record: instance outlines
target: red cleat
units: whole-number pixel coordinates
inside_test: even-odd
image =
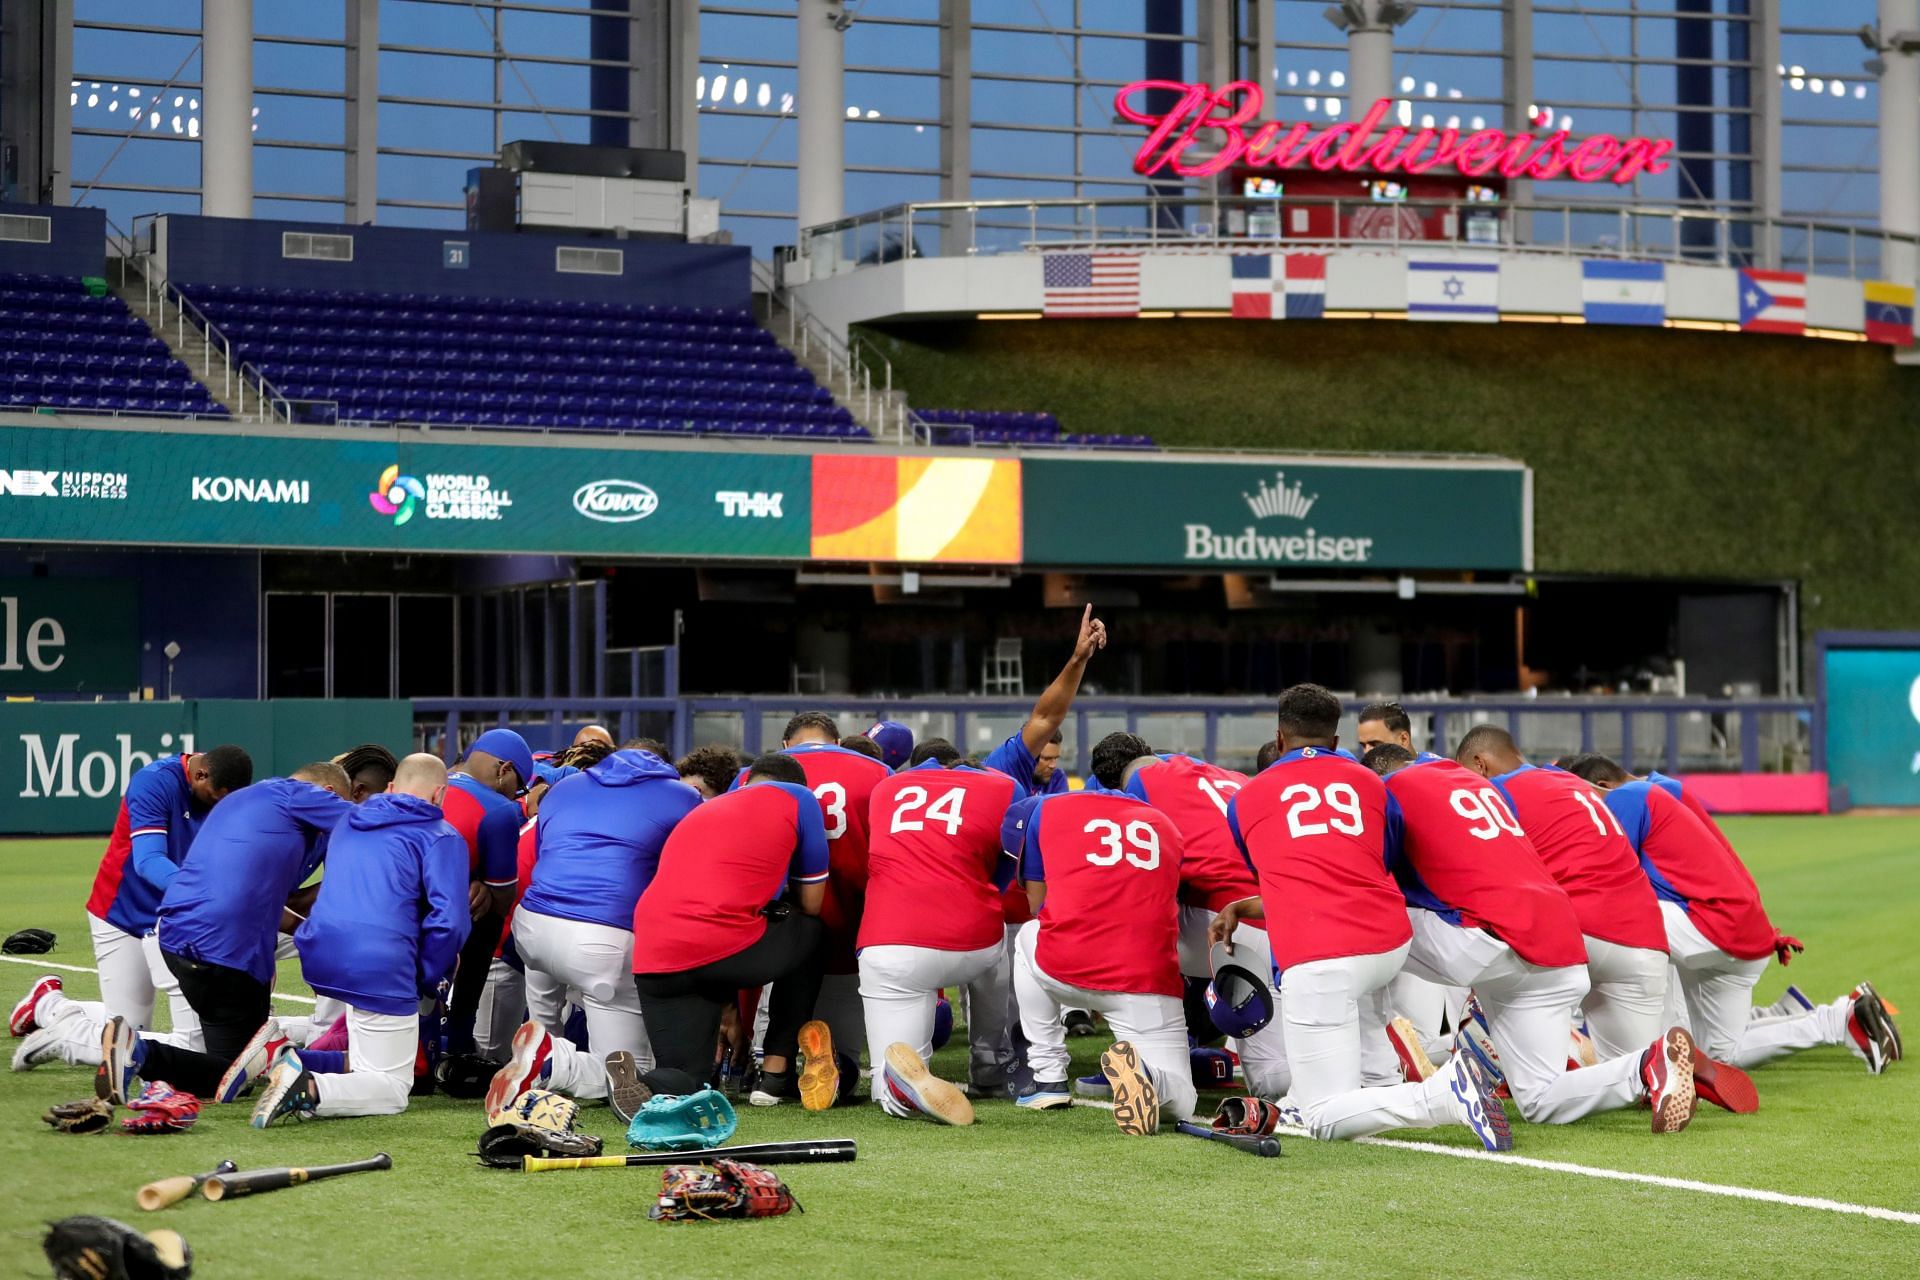
[[[9,1033],[16,1038],[27,1035],[40,1028],[33,1013],[38,1002],[45,995],[63,989],[63,982],[57,975],[44,975],[36,981],[25,996],[13,1007],[9,1022]]]
[[[1691,1035],[1683,1028],[1673,1027],[1643,1054],[1640,1072],[1648,1090],[1648,1098],[1652,1111],[1652,1132],[1656,1134],[1675,1133],[1685,1128],[1692,1120],[1698,1101],[1694,1080],[1694,1064],[1699,1055]]]
[[[1752,1114],[1760,1108],[1757,1090],[1749,1075],[1737,1067],[1715,1060],[1696,1050],[1693,1061],[1693,1080],[1699,1099],[1737,1114]]]

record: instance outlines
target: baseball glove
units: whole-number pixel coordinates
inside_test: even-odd
[[[28,928],[12,933],[0,942],[0,952],[17,955],[43,954],[53,950],[56,943],[56,935],[48,930],[37,928]]]
[[[149,1082],[138,1096],[127,1103],[136,1114],[120,1122],[122,1129],[128,1133],[143,1134],[182,1132],[192,1127],[199,1117],[201,1106],[200,1099],[194,1095],[176,1090],[164,1082]]]
[[[565,1096],[545,1089],[529,1089],[521,1094],[505,1107],[487,1118],[494,1124],[520,1124],[536,1128],[567,1132],[573,1131],[578,1111],[577,1103]]]
[[[668,1166],[663,1172],[663,1183],[658,1201],[648,1214],[655,1221],[681,1221],[698,1219],[753,1218],[777,1216],[801,1208],[788,1187],[773,1172],[755,1165],[722,1159],[709,1166]]]
[[[580,1157],[601,1155],[603,1148],[602,1140],[596,1136],[543,1128],[529,1124],[508,1122],[493,1125],[482,1134],[476,1154],[483,1165],[499,1168],[522,1169],[524,1157]]]
[[[1216,1132],[1234,1135],[1271,1135],[1280,1121],[1280,1110],[1276,1105],[1264,1099],[1250,1096],[1230,1096],[1221,1101],[1211,1122],[1211,1128]]]
[[[183,1280],[191,1275],[191,1251],[179,1233],[161,1229],[146,1236],[117,1220],[88,1216],[72,1216],[51,1224],[42,1245],[57,1280]]]
[[[435,1067],[434,1077],[440,1090],[451,1097],[467,1099],[484,1097],[494,1076],[506,1064],[469,1053],[444,1056]]]
[[[54,1105],[43,1114],[43,1121],[62,1133],[80,1134],[101,1132],[109,1127],[113,1120],[114,1108],[110,1103],[96,1096]]]
[[[726,1141],[737,1129],[737,1116],[731,1103],[718,1091],[708,1088],[696,1093],[682,1096],[656,1095],[646,1101],[634,1115],[626,1135],[630,1146],[652,1151],[689,1151],[713,1148]]]

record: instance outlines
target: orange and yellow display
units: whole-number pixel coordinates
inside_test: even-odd
[[[815,559],[923,563],[1018,563],[1022,549],[1020,461],[1013,459],[823,455],[813,459],[811,553]]]

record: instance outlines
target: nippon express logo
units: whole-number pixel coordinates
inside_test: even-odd
[[[430,473],[422,477],[401,474],[397,465],[390,465],[383,471],[368,500],[375,512],[392,517],[396,526],[407,524],[417,513],[430,520],[485,521],[502,519],[504,510],[513,504],[509,490],[492,486],[489,476],[457,473]]]
[[[579,514],[595,521],[611,523],[626,523],[644,519],[659,509],[658,495],[647,485],[623,479],[606,479],[585,483],[573,493],[572,505]]]
[[[0,469],[0,496],[62,498],[89,498],[123,500],[128,496],[128,477],[126,473],[86,471],[57,471],[26,469]]]

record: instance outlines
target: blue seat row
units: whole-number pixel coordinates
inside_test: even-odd
[[[229,303],[264,303],[282,307],[330,307],[364,309],[395,308],[425,308],[479,312],[507,312],[526,315],[579,315],[633,316],[693,322],[732,323],[741,327],[754,327],[750,312],[735,308],[707,308],[639,303],[551,300],[414,293],[383,293],[200,284],[183,284],[180,289],[199,306]]]
[[[472,372],[381,370],[331,370],[286,366],[286,377],[280,377],[282,366],[270,362],[259,365],[271,380],[287,385],[314,383],[365,389],[407,388],[456,392],[471,396],[487,394],[573,393],[620,399],[652,395],[680,395],[768,401],[775,403],[832,403],[831,393],[811,383],[787,382],[768,383],[745,379],[694,379],[562,374],[514,374],[503,377]]]
[[[0,389],[0,406],[13,411],[30,411],[46,408],[80,411],[112,411],[124,413],[191,414],[206,417],[229,417],[228,411],[216,402],[201,398],[146,394],[104,394],[88,391],[82,392],[46,393],[29,396],[16,394],[10,395]]]

